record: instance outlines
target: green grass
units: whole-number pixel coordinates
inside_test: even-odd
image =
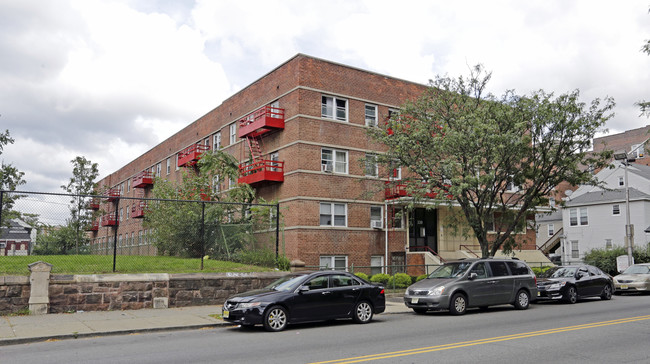
[[[49,255],[45,256],[0,256],[0,275],[30,275],[28,265],[35,262],[42,261],[53,265],[52,274],[83,274],[130,273],[192,273],[249,272],[270,271],[274,269],[225,261],[211,260],[204,260],[204,269],[200,269],[201,260],[197,258],[191,259],[161,256],[128,256],[118,255],[116,259],[116,271],[113,273],[113,256],[101,255]]]

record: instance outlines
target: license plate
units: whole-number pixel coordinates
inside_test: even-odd
[[[624,289],[628,289],[628,285],[621,285],[621,287],[619,288]]]
[[[538,290],[537,295],[538,297],[542,295],[541,294]]]
[[[229,311],[225,310],[222,313],[222,317],[225,318],[229,318]]]
[[[419,302],[419,298],[412,298],[411,301],[412,304],[417,304]]]

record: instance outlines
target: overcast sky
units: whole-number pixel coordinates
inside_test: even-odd
[[[222,101],[298,53],[305,54],[424,84],[437,75],[467,75],[469,65],[481,63],[494,74],[489,89],[498,94],[510,88],[523,95],[538,89],[560,93],[580,89],[583,101],[610,96],[617,102],[616,115],[607,125],[610,134],[649,125],[650,119],[642,118],[633,103],[650,97],[650,57],[639,51],[650,34],[650,0],[602,1],[448,1],[310,1],[252,1],[126,0],[122,1],[66,0],[1,0],[0,5],[0,130],[8,129],[16,143],[5,148],[1,158],[24,172],[27,183],[20,190],[58,192],[72,173],[71,159],[81,155],[99,164],[101,177],[112,172],[219,105]]]

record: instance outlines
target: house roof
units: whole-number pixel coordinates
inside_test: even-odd
[[[30,234],[31,228],[27,227],[19,220],[14,219],[9,222],[10,226],[0,228],[0,240],[25,241],[31,241],[31,237]]]
[[[550,213],[550,214],[546,213],[542,213],[536,214],[536,222],[555,221],[562,220],[562,213],[561,208],[557,210]]]
[[[605,204],[615,202],[625,202],[625,189],[618,189],[614,190],[605,190],[585,193],[565,202],[566,207],[574,206],[586,205]],[[629,200],[650,200],[650,195],[642,192],[634,188],[630,187],[629,190]]]
[[[632,173],[640,176],[648,180],[650,180],[650,166],[648,166],[641,164],[635,163],[631,163],[628,169],[628,173]]]

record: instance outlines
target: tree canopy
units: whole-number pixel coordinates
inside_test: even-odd
[[[469,76],[455,78],[439,76],[431,82],[427,91],[418,99],[405,103],[399,112],[387,120],[385,127],[371,130],[371,136],[388,147],[387,152],[378,157],[378,161],[389,170],[398,166],[407,169],[402,182],[414,198],[415,203],[428,194],[437,193],[434,203],[438,205],[445,204],[451,207],[450,219],[447,223],[465,236],[474,235],[478,240],[484,257],[494,255],[500,248],[507,252],[518,246],[513,236],[525,226],[527,217],[532,217],[539,206],[548,204],[547,197],[560,182],[566,181],[573,185],[597,183],[589,168],[603,168],[607,163],[610,152],[588,153],[592,139],[610,117],[614,103],[611,98],[593,100],[590,104],[581,103],[578,90],[557,96],[540,90],[524,97],[508,90],[499,98],[485,90],[492,75],[479,65],[471,69]]]
[[[642,100],[644,101],[639,101],[636,105],[640,107],[641,113],[643,115],[647,115],[645,116],[650,117],[650,101]],[[641,50],[641,51],[649,55],[650,57],[650,39],[647,39]],[[649,8],[649,12],[650,14],[650,10]]]
[[[26,182],[23,178],[24,174],[11,164],[6,164],[4,160],[0,160],[0,191],[14,191],[21,185],[25,184]],[[12,210],[17,199],[21,197],[21,195],[12,193],[13,194],[3,194],[2,203],[0,210],[2,218],[0,225],[4,225],[5,222],[12,218],[20,217],[20,213]],[[0,132],[0,156],[1,156],[5,146],[14,143],[14,139],[10,136],[9,130],[5,130],[5,132]]]
[[[96,186],[95,180],[99,175],[97,163],[93,163],[89,160],[82,156],[78,156],[70,161],[73,166],[72,176],[67,185],[62,185],[61,188],[71,195],[70,206],[70,218],[67,222],[67,226],[72,232],[72,239],[68,240],[68,244],[74,244],[75,254],[79,254],[79,247],[85,245],[89,242],[89,238],[85,232],[85,228],[92,222],[92,212],[85,207],[89,200],[88,195],[94,194]],[[71,248],[64,244],[62,250],[64,254]]]

